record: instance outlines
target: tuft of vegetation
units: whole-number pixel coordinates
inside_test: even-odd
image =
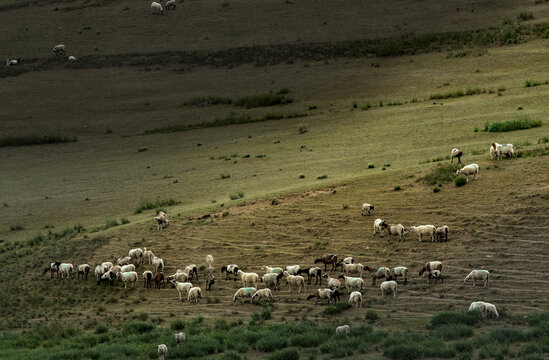
[[[454,180],[454,184],[458,187],[460,187],[466,184],[467,183],[467,179],[466,176],[462,175],[458,175]]]
[[[299,174],[299,178],[301,179],[305,178],[305,175],[303,174]]]
[[[143,212],[144,210],[148,210],[160,208],[166,206],[172,206],[176,205],[180,203],[178,200],[171,198],[162,200],[159,199],[155,201],[146,200],[139,203],[134,212],[135,214],[139,214]]]
[[[350,304],[346,302],[340,302],[333,306],[329,306],[325,308],[323,312],[324,314],[329,316],[339,314],[345,310],[351,308]]]
[[[368,165],[368,169],[372,169],[376,167],[375,166],[373,163],[369,163]]]
[[[299,132],[300,134],[304,134],[308,132],[308,131],[307,127],[303,127],[305,126],[299,128]]]
[[[379,315],[378,314],[375,310],[370,309],[366,311],[365,318],[368,322],[372,323],[378,320],[379,319]]]
[[[517,17],[518,20],[522,21],[526,21],[530,20],[534,18],[533,13],[529,12],[521,12]]]
[[[527,118],[522,118],[518,119],[510,120],[504,122],[500,122],[486,123],[484,130],[486,132],[503,132],[534,128],[542,126],[542,121],[538,120],[534,120]]]
[[[21,225],[17,224],[13,225],[10,225],[10,231],[19,231],[24,229],[25,228]]]
[[[436,185],[433,189],[433,192],[436,193],[440,192],[440,188],[437,186]]]
[[[248,108],[262,107],[287,104],[293,102],[293,98],[287,98],[283,95],[268,93],[267,94],[255,95],[243,97],[235,100],[234,105],[236,106]]]
[[[230,174],[225,174],[221,173],[220,176],[221,179],[225,179],[230,178]]]
[[[400,185],[395,185],[394,187],[394,191],[400,191],[402,189]]]
[[[440,183],[449,182],[453,181],[455,177],[455,173],[460,168],[456,165],[449,164],[447,165],[439,165],[435,168],[428,174],[423,177],[424,182],[429,185],[436,185]]]
[[[317,179],[326,179],[328,176],[324,174],[319,176],[318,175]]]
[[[185,102],[184,103],[185,106],[204,106],[208,105],[227,104],[232,104],[232,100],[229,98],[222,97],[218,96],[209,96],[205,97],[196,97],[189,100]]]
[[[466,96],[470,96],[474,95],[483,94],[487,92],[487,91],[488,90],[477,87],[475,88],[467,88],[463,90],[462,89],[452,90],[446,92],[440,93],[436,93],[430,94],[429,98],[430,100],[441,99],[456,98]]]
[[[140,147],[136,150],[139,152],[144,152],[148,150],[148,148],[146,147]]]
[[[549,81],[538,81],[527,79],[525,82],[525,86],[526,88],[539,86],[544,85],[545,85],[549,84]]]
[[[239,192],[235,194],[231,194],[229,195],[231,200],[236,200],[244,197],[244,192],[240,191]]]
[[[34,135],[7,136],[0,138],[0,147],[13,146],[23,146],[32,145],[51,144],[58,143],[77,142],[77,136],[71,136],[59,134],[39,135],[34,134]]]
[[[300,356],[299,355],[299,351],[295,348],[288,348],[290,349],[285,349],[277,351],[270,355],[268,359],[271,360],[299,360]]]
[[[547,143],[549,142],[549,137],[541,137],[543,138],[539,138],[537,142],[538,144],[542,144]]]
[[[122,225],[123,224],[127,224],[131,222],[130,221],[127,217],[122,217],[120,221]]]

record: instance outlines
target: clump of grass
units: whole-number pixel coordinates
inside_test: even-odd
[[[111,227],[115,227],[120,225],[120,223],[115,219],[110,219],[110,218],[106,220],[104,227],[106,229]]]
[[[433,189],[433,192],[436,193],[440,192],[440,188],[437,186],[436,185]]]
[[[486,132],[503,132],[519,130],[524,129],[528,129],[538,127],[542,125],[542,121],[538,120],[534,120],[527,118],[521,118],[519,119],[509,120],[504,122],[500,122],[486,123],[484,130]]]
[[[144,152],[148,150],[148,148],[146,147],[140,147],[136,150],[139,152]]]
[[[303,174],[299,174],[299,178],[301,179],[305,178],[305,175]]]
[[[534,18],[533,13],[529,12],[521,12],[517,17],[518,20],[525,21],[530,20]]]
[[[38,135],[34,134],[34,135],[7,136],[0,138],[0,147],[13,146],[21,146],[34,145],[49,144],[58,143],[77,142],[77,136],[71,136],[60,134]]]
[[[352,306],[349,303],[345,302],[340,302],[333,306],[329,306],[325,308],[323,312],[324,314],[329,316],[338,314]]]
[[[289,349],[285,349],[277,351],[270,355],[268,359],[271,360],[299,360],[300,356],[299,355],[299,351],[295,348],[287,348]]]
[[[541,137],[543,138],[539,138],[537,142],[538,144],[542,144],[547,143],[549,142],[549,137]]]
[[[304,134],[308,132],[308,131],[307,127],[302,126],[302,127],[299,128],[299,132],[300,134]]]
[[[365,315],[365,319],[371,323],[376,321],[379,319],[379,315],[378,314],[375,310],[370,309],[368,310],[367,310]]]
[[[525,86],[526,88],[539,86],[543,85],[547,85],[549,82],[547,81],[538,81],[527,79],[525,82]]]
[[[130,223],[130,220],[126,217],[122,217],[121,220],[121,224],[126,224]]]
[[[224,211],[222,214],[223,217],[229,216],[230,213],[228,211]]]
[[[205,97],[196,97],[189,100],[185,102],[184,103],[185,106],[204,106],[208,105],[227,104],[231,104],[232,102],[233,101],[229,98],[222,97],[218,96],[209,96]]]
[[[454,180],[454,184],[458,187],[460,187],[466,184],[467,182],[466,176],[462,175],[458,175]]]
[[[372,169],[376,167],[375,166],[373,163],[369,163],[368,165],[368,169]]]
[[[146,200],[139,203],[134,213],[137,214],[141,213],[145,210],[156,209],[165,206],[172,206],[176,205],[180,203],[178,200],[171,198],[167,199],[165,199],[161,200],[161,199],[154,201]]]
[[[221,179],[225,179],[230,178],[230,174],[227,174],[221,173],[220,176]]]
[[[268,94],[255,95],[243,97],[238,99],[234,101],[234,105],[236,106],[248,108],[262,107],[287,104],[293,102],[293,98],[286,98],[285,96],[277,94],[267,93]]]
[[[549,155],[549,148],[547,145],[546,147],[542,147],[533,149],[521,150],[517,152],[517,157],[520,158],[533,157]]]
[[[453,181],[455,177],[455,172],[460,168],[456,165],[447,164],[449,165],[440,165],[435,168],[428,174],[423,177],[424,182],[429,185],[436,185],[440,183],[449,182]]]
[[[244,197],[244,192],[240,191],[239,192],[235,194],[231,194],[229,195],[231,200],[236,200]]]
[[[463,90],[462,89],[452,90],[446,92],[440,93],[436,93],[430,94],[429,98],[430,100],[441,99],[455,98],[474,95],[483,94],[487,92],[486,89],[482,89],[482,88],[477,87],[475,88],[467,88]]]
[[[399,185],[395,185],[394,187],[394,191],[400,191],[401,190],[401,186]]]
[[[17,224],[13,225],[10,225],[10,231],[19,231],[24,229],[25,228],[21,225]]]
[[[319,179],[326,179],[328,176],[324,174],[322,175],[320,175],[316,178]]]

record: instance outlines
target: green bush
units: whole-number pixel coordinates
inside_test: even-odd
[[[467,183],[467,179],[466,176],[462,175],[458,175],[454,180],[455,185],[458,187],[465,185]]]
[[[327,177],[328,176],[324,174],[319,176],[318,175],[317,179],[326,179]]]
[[[383,354],[388,357],[393,359],[406,360],[412,360],[420,358],[422,355],[422,350],[420,345],[412,343],[410,344],[399,344],[393,345],[383,349]]]
[[[501,122],[486,123],[484,131],[487,132],[501,132],[514,131],[524,129],[528,129],[538,127],[542,125],[542,122],[539,120],[532,120],[528,118],[520,118],[522,119],[517,119]]]
[[[103,324],[98,324],[95,329],[96,334],[100,334],[107,333],[108,331],[108,326]]]
[[[375,168],[375,165],[373,163],[369,163],[368,165],[368,169],[370,169]]]
[[[340,302],[333,306],[329,306],[324,309],[323,313],[326,315],[333,315],[338,314],[347,309],[351,307],[351,305],[349,303],[345,302]]]
[[[172,206],[176,205],[180,203],[178,200],[171,198],[168,199],[152,201],[148,200],[140,202],[134,212],[136,214],[142,213],[144,211],[142,210],[147,210],[160,208],[164,206]]]
[[[121,220],[121,224],[126,224],[130,223],[130,220],[126,217],[122,217]]]
[[[222,354],[222,355],[216,358],[216,359],[221,360],[241,360],[242,358],[239,354],[233,351],[229,351]]]
[[[280,336],[264,336],[259,339],[255,345],[255,348],[263,352],[272,352],[279,349],[287,346],[287,338]]]
[[[437,337],[441,338],[446,341],[451,340],[461,339],[465,337],[469,337],[473,335],[473,329],[471,326],[462,324],[450,324],[448,325],[441,325],[436,328],[434,334]]]
[[[270,355],[268,359],[271,360],[299,360],[300,356],[299,357],[299,352],[297,349],[293,348],[289,348],[289,349],[280,350]]]
[[[436,185],[433,189],[433,192],[436,193],[440,192],[440,188],[437,186]]]
[[[479,322],[481,317],[479,312],[472,311],[457,311],[453,312],[440,312],[432,316],[429,322],[429,326],[432,328],[436,328],[443,325],[463,325],[474,326]]]
[[[282,95],[267,93],[269,94],[255,95],[240,98],[234,101],[234,105],[236,106],[248,108],[263,107],[276,105],[283,104],[287,104],[293,102],[293,98],[287,98]]]
[[[123,332],[126,334],[140,334],[147,333],[153,331],[156,327],[154,324],[145,322],[130,322],[124,327]]]
[[[539,138],[537,142],[538,144],[542,144],[547,143],[549,142],[549,137],[541,137],[543,138]]]
[[[460,168],[456,165],[449,164],[447,165],[439,165],[435,168],[428,174],[423,177],[424,182],[429,185],[436,185],[440,183],[449,182],[453,181],[455,177],[455,172]]]
[[[22,146],[33,145],[50,144],[57,143],[76,142],[78,137],[65,135],[55,134],[51,134],[49,135],[33,135],[11,136],[7,136],[0,138],[0,147],[13,146]]]
[[[370,309],[366,311],[365,318],[367,320],[370,322],[374,322],[378,320],[379,319],[379,315],[378,314],[375,310]]]
[[[395,185],[394,187],[394,191],[400,191],[401,190],[401,186],[399,185]]]

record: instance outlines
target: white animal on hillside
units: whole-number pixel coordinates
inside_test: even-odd
[[[152,2],[151,4],[151,8],[152,14],[158,15],[162,15],[164,14],[163,10],[162,5],[156,2]]]
[[[494,157],[497,159],[502,159],[504,155],[510,157],[511,157],[515,156],[515,153],[513,144],[503,144],[495,143],[495,142],[491,144],[490,151],[490,156],[493,161]]]
[[[74,278],[73,273],[74,268],[72,264],[68,263],[63,263],[59,265],[59,269],[60,279],[63,279]]]
[[[100,283],[102,275],[107,271],[108,271],[105,267],[101,265],[97,265],[94,273],[96,277],[98,285]]]
[[[151,250],[147,250],[147,248],[143,248],[143,254],[144,258],[148,259],[148,264],[151,265],[154,257],[155,257],[152,251]]]
[[[121,266],[127,265],[131,263],[132,258],[128,256],[124,257],[122,257],[117,260],[117,264]]]
[[[351,289],[355,289],[359,291],[363,290],[364,282],[362,278],[350,277],[344,276],[346,275],[341,274],[338,278],[343,279],[346,288],[348,293],[351,292]]]
[[[185,342],[186,338],[186,334],[183,332],[179,332],[181,333],[175,334],[175,336],[177,347],[181,342]]]
[[[132,287],[133,288],[138,279],[138,274],[134,271],[131,271],[127,272],[122,272],[121,271],[120,276],[123,281],[125,285],[124,289],[125,288],[127,288],[127,284],[130,283]]]
[[[154,271],[155,273],[162,272],[164,268],[164,264],[163,259],[156,257],[153,258],[153,263]]]
[[[6,59],[6,66],[12,66],[17,65],[21,63],[21,59],[17,58],[19,59]]]
[[[339,289],[341,286],[341,281],[337,278],[333,278],[327,273],[323,273],[325,274],[321,275],[327,279],[327,286],[332,290]]]
[[[436,228],[434,225],[421,225],[417,226],[412,226],[410,227],[410,231],[416,232],[418,235],[419,242],[422,242],[422,238],[425,234],[425,236],[429,236],[431,240],[431,242],[434,242],[435,238]]]
[[[399,243],[401,240],[405,242],[405,229],[403,225],[401,224],[388,224],[387,229],[388,239],[388,243],[390,240],[392,235],[398,235],[399,239]]]
[[[386,221],[378,218],[374,222],[374,227],[373,225],[374,230],[373,235],[374,237],[379,231],[380,238],[383,237],[383,229],[387,229],[388,225]]]
[[[188,302],[192,303],[197,304],[199,299],[200,299],[201,302],[202,296],[202,292],[200,287],[193,287],[189,290],[188,295]]]
[[[328,305],[329,303],[330,305],[333,298],[336,303],[337,301],[337,297],[339,297],[339,293],[336,293],[337,290],[333,290],[328,288],[324,289],[317,289],[314,293],[309,295],[306,300],[309,300],[313,298],[317,298],[316,299],[315,305],[317,305],[319,301],[321,301],[325,299],[328,300]]]
[[[446,243],[448,240],[449,227],[445,225],[439,227],[437,227],[435,231],[435,240],[438,241],[443,241],[443,239]]]
[[[386,293],[387,294],[393,293],[393,297],[396,297],[397,289],[397,283],[394,281],[385,281],[381,284],[380,289],[381,287],[382,297],[384,297]]]
[[[468,182],[468,178],[471,174],[472,175],[474,180],[478,180],[479,174],[479,166],[476,164],[470,164],[456,171],[456,175],[458,175],[462,174],[466,176],[466,182]]]
[[[243,283],[243,285],[245,288],[249,282],[253,287],[257,287],[257,283],[259,279],[259,278],[258,274],[254,273],[246,273],[241,270],[238,270],[237,276],[238,275],[240,276]]]
[[[361,278],[364,271],[364,265],[360,264],[361,263],[355,264],[349,264],[343,263],[342,266],[344,275],[345,274],[355,274],[355,273],[359,275]]]
[[[473,287],[476,286],[476,281],[479,280],[483,280],[484,282],[484,287],[486,287],[489,279],[489,272],[486,270],[473,270],[465,277],[464,282],[465,284],[469,279],[473,278]]]
[[[54,46],[53,51],[56,55],[64,55],[65,53],[65,45],[61,44]]]
[[[159,360],[165,360],[165,357],[168,351],[167,346],[164,344],[160,344],[162,345],[158,345],[158,354]]]
[[[81,275],[83,280],[85,276],[85,280],[87,280],[88,279],[88,275],[90,271],[90,266],[87,264],[82,264],[77,267],[77,278],[80,278]]]
[[[353,291],[350,295],[349,300],[349,304],[357,308],[362,307],[362,294],[358,291]]]
[[[285,270],[280,267],[273,267],[265,265],[266,266],[262,266],[261,269],[262,270],[266,271],[266,273],[269,273],[282,274],[284,271]],[[298,264],[297,266],[299,266]]]
[[[453,148],[451,152],[451,163],[453,163],[453,159],[456,158],[458,159],[458,164],[461,164],[461,157],[463,154],[464,153],[460,150],[456,148]]]
[[[284,271],[284,277],[285,275],[286,282],[289,286],[289,288],[288,292],[292,291],[291,290],[292,285],[297,286],[298,288],[298,293],[300,293],[302,285],[305,291],[306,289],[306,285],[305,281],[303,277],[298,275],[291,275],[288,271]]]
[[[172,281],[173,280],[180,282],[187,282],[189,278],[188,274],[181,269],[178,269],[176,273],[168,276],[168,281]]]
[[[153,219],[157,224],[157,230],[162,230],[163,228],[164,227],[168,225],[169,223],[166,212],[160,211],[159,212],[156,217],[153,218]]]
[[[374,206],[370,204],[366,203],[363,203],[362,206],[362,216],[370,216],[371,212],[372,211],[374,210]]]
[[[132,263],[134,259],[141,264],[143,264],[143,256],[144,254],[142,249],[140,248],[136,248],[129,251],[128,256],[132,259]]]
[[[272,284],[273,285],[274,285],[275,290],[279,290],[279,286],[278,279],[279,275],[275,273],[266,273],[268,274],[264,274],[260,279],[260,282],[264,282],[267,287]]]
[[[370,268],[370,271],[373,271],[372,278],[372,285],[375,285],[377,279],[385,278],[387,280],[391,275],[391,269],[387,267],[380,267],[374,270]]]
[[[391,276],[396,282],[396,278],[400,276],[402,276],[404,279],[404,285],[408,284],[407,283],[407,280],[408,270],[406,267],[398,266],[399,267],[394,267],[391,271]]]
[[[105,268],[107,269],[105,271],[109,270],[113,265],[113,263],[111,262],[104,262],[100,265]]]
[[[285,270],[291,275],[296,275],[297,273],[300,269],[300,265],[294,265],[290,266],[286,266]]]
[[[189,282],[178,282],[174,280],[170,282],[174,285],[177,290],[179,294],[179,300],[182,301],[182,294],[183,292],[188,293],[193,286],[193,284]]]
[[[271,302],[274,302],[274,299],[273,299],[271,290],[267,288],[258,290],[253,294],[251,299],[252,301],[256,299],[256,297],[258,301],[264,298]]]
[[[337,335],[345,335],[347,338],[350,334],[350,326],[348,325],[344,325],[336,328],[336,331],[335,331]]]
[[[442,271],[442,262],[438,261],[430,261],[432,262],[427,262],[422,268],[419,273],[419,275],[420,277],[423,273],[427,271],[428,272],[434,270]]]
[[[241,298],[241,303],[244,303],[244,300],[242,298],[247,297],[251,298],[250,299],[250,303],[253,295],[258,290],[254,287],[245,287],[241,288],[234,294],[233,299],[233,303],[235,303],[238,298]]]
[[[121,267],[120,266],[120,271],[118,272],[124,272],[135,271],[135,265],[131,264],[127,265],[125,265]]]
[[[499,318],[499,315],[497,311],[496,306],[490,303],[486,302],[485,303],[485,314],[487,318],[496,317],[494,318]]]
[[[166,10],[175,10],[176,8],[176,1],[174,0],[170,0],[166,2],[165,6]]]
[[[434,281],[435,285],[439,280],[441,280],[442,284],[444,280],[440,270],[430,270],[428,274],[429,284],[432,284]]]
[[[71,55],[72,56],[70,56],[66,59],[69,61],[76,61],[77,60],[76,57],[75,57]]]
[[[206,262],[208,266],[208,269],[213,269],[214,261],[214,259],[212,255],[207,255],[206,258]]]
[[[485,315],[485,305],[486,303],[482,301],[477,301],[471,303],[469,308],[468,311],[478,311],[483,315]]]

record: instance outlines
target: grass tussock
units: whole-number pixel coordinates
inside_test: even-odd
[[[440,165],[435,168],[428,174],[423,177],[424,182],[429,185],[436,185],[440,183],[449,182],[454,181],[456,171],[460,168],[456,165],[449,164],[447,165]]]
[[[166,206],[172,206],[176,205],[180,203],[178,200],[171,198],[168,199],[152,201],[150,201],[146,200],[139,203],[134,212],[136,214],[142,213],[144,210],[148,210],[160,208]]]
[[[0,147],[13,146],[26,146],[31,145],[52,144],[59,143],[76,142],[78,137],[72,136],[59,134],[39,135],[33,134],[35,135],[9,136],[0,138]]]
[[[267,94],[255,95],[243,97],[238,99],[234,101],[234,105],[236,106],[248,108],[262,107],[287,104],[293,102],[293,98],[287,98],[283,95],[268,93]]]
[[[429,98],[430,100],[441,99],[456,98],[465,96],[469,96],[487,93],[487,91],[488,90],[477,87],[475,88],[471,88],[452,90],[446,92],[429,94]]]
[[[525,81],[525,86],[526,88],[539,86],[544,85],[545,85],[549,84],[549,81],[537,81],[528,79],[528,80]]]
[[[485,132],[503,132],[534,128],[542,126],[542,121],[538,120],[534,120],[527,118],[522,118],[518,119],[510,120],[504,122],[500,122],[486,123],[484,129]]]

